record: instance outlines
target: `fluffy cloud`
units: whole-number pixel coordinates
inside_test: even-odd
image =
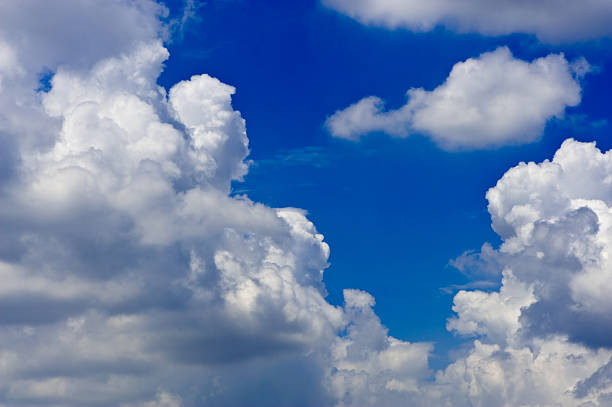
[[[525,330],[534,334],[554,332],[567,335],[573,340],[592,346],[611,346],[608,317],[612,304],[606,294],[612,280],[609,258],[612,245],[611,222],[609,205],[612,200],[610,185],[611,155],[600,153],[593,144],[583,144],[569,140],[564,143],[551,162],[523,164],[509,171],[487,195],[494,228],[505,240],[501,250],[505,263],[514,270],[519,279],[534,285],[538,301],[525,310],[522,317]]]
[[[537,35],[542,40],[553,43],[579,41],[612,35],[612,6],[607,0],[587,0],[579,2],[565,2],[558,0],[523,1],[503,0],[464,0],[460,1],[446,0],[435,0],[424,2],[416,0],[322,0],[325,5],[349,16],[365,24],[370,24],[393,28],[405,28],[418,32],[429,31],[440,25],[458,32],[472,32],[488,35],[504,35],[517,32]]]
[[[612,333],[609,328],[612,306],[606,293],[610,291],[611,269],[609,262],[612,239],[610,222],[612,154],[600,152],[593,143],[582,143],[567,139],[551,160],[540,163],[522,163],[508,171],[487,194],[494,228],[504,241],[496,254],[487,249],[486,256],[504,267],[501,290],[497,292],[461,291],[455,296],[453,309],[458,315],[448,321],[448,328],[462,335],[479,337],[469,354],[437,374],[437,383],[452,386],[470,384],[468,400],[474,405],[523,405],[604,406],[609,404],[612,380],[609,365]],[[461,384],[460,377],[469,379]]]
[[[165,36],[165,29],[159,18],[168,14],[165,7],[151,0],[133,0],[129,2],[130,6],[126,7],[126,1],[112,0],[101,2],[62,0],[51,2],[43,2],[35,0],[24,0],[19,3],[7,2],[0,3],[0,39],[10,44],[17,54],[20,62],[29,68],[26,73],[32,73],[29,69],[44,68],[55,70],[58,65],[63,64],[81,68],[89,67],[101,59],[113,56],[131,49],[138,44],[160,36]],[[36,10],[37,15],[46,18],[34,18],[31,10]]]
[[[248,151],[243,118],[230,107],[233,88],[203,74],[173,86],[168,95],[154,84],[168,53],[157,41],[137,46],[131,53],[103,60],[85,72],[59,68],[52,81],[52,89],[40,97],[45,114],[61,122],[53,147],[36,155],[23,151],[14,182],[6,186],[1,219],[6,240],[13,239],[12,259],[1,264],[6,282],[2,294],[4,329],[0,334],[6,360],[1,389],[11,403],[103,404],[128,402],[166,386],[182,394],[191,386],[205,385],[187,372],[212,379],[204,370],[265,356],[271,360],[286,353],[292,357],[310,351],[342,325],[342,312],[324,301],[321,280],[330,250],[301,211],[292,209],[276,210],[228,196],[230,180],[240,178],[247,168],[243,161]],[[162,117],[172,118],[183,126],[181,131]],[[184,399],[187,404],[197,403],[202,394]],[[165,376],[173,370],[179,371],[174,381]]]
[[[487,245],[477,259],[486,260],[488,276],[498,265],[503,275],[500,291],[462,291],[457,294],[448,328],[472,341],[448,367],[434,373],[427,363],[433,344],[404,341],[391,337],[373,310],[374,298],[360,290],[345,290],[342,308],[327,303],[322,279],[330,248],[301,209],[267,207],[240,196],[229,196],[230,183],[246,174],[248,147],[244,120],[230,103],[235,89],[207,75],[196,75],[166,90],[155,85],[169,52],[160,43],[159,6],[145,1],[113,1],[111,9],[136,21],[151,21],[151,32],[134,27],[134,42],[92,51],[89,62],[68,57],[49,62],[54,72],[49,92],[36,91],[41,60],[29,59],[27,46],[41,47],[37,30],[24,24],[19,47],[6,35],[0,74],[3,78],[0,149],[5,156],[0,173],[0,404],[14,406],[63,406],[184,407],[204,405],[319,406],[498,406],[521,405],[605,406],[611,400],[609,302],[610,276],[612,155],[599,152],[594,145],[567,141],[550,162],[522,164],[510,170],[487,195],[494,228],[505,241],[498,251]],[[78,4],[67,16],[88,20]],[[472,261],[457,261],[469,276]]]
[[[369,318],[381,342],[370,352],[379,365],[367,374],[383,374],[389,366],[413,382],[423,376],[429,345],[414,345],[389,338],[367,304],[362,305],[367,318],[360,315],[349,291],[346,309],[327,304],[322,279],[330,249],[302,210],[292,208],[276,209],[252,202],[246,197],[229,197],[231,181],[241,179],[247,170],[248,141],[242,116],[230,106],[234,88],[206,75],[196,75],[166,91],[155,84],[169,53],[161,44],[163,7],[148,1],[116,1],[106,2],[59,2],[49,19],[60,28],[45,38],[43,28],[27,23],[19,33],[11,24],[1,26],[2,79],[2,151],[8,152],[0,186],[0,277],[0,403],[11,405],[81,406],[86,405],[156,406],[235,405],[330,405],[336,402],[327,378],[336,377],[334,363],[346,372],[353,353],[339,355],[332,344],[349,342],[351,337],[338,336],[343,330]],[[38,2],[24,2],[23,9],[2,5],[15,24],[30,14]],[[44,66],[53,72],[49,91],[37,91],[39,75]],[[403,355],[404,361],[419,360],[419,369],[393,365],[394,355]],[[121,33],[122,42],[95,33],[109,26]],[[84,43],[89,53],[70,52]],[[77,27],[53,19],[79,21]],[[36,54],[53,42],[52,52]]]
[[[477,340],[468,354],[437,374],[430,398],[440,397],[438,406],[477,406],[481,407],[524,406],[607,406],[606,402],[596,396],[580,398],[575,397],[574,389],[576,384],[581,378],[590,376],[602,364],[606,363],[610,355],[609,351],[595,351],[568,342],[562,338],[534,341],[527,346],[502,346],[495,344],[487,344]]]
[[[417,396],[421,385],[430,374],[428,367],[428,357],[433,347],[431,343],[410,343],[387,336],[387,331],[373,311],[374,299],[367,293],[357,290],[344,290],[346,312],[350,322],[345,335],[336,339],[332,346],[331,363],[332,369],[328,379],[332,393],[339,402],[338,406],[359,406],[402,405],[407,398]]]
[[[475,261],[463,257],[457,263],[467,275],[475,266],[478,278],[483,261],[487,267],[486,274],[492,274],[491,267],[497,266],[502,278],[499,290],[462,290],[455,295],[453,309],[456,314],[448,320],[447,328],[456,334],[470,339],[454,361],[428,378],[427,364],[406,352],[392,360],[411,360],[405,365],[416,369],[407,376],[389,366],[381,368],[381,359],[397,347],[392,338],[382,336],[377,318],[369,311],[374,302],[366,293],[355,291],[345,293],[345,311],[353,320],[346,336],[335,341],[335,373],[330,380],[338,395],[344,394],[340,405],[391,405],[504,407],[509,406],[546,406],[583,407],[608,406],[612,397],[612,350],[610,324],[611,304],[609,300],[611,267],[609,262],[612,245],[611,223],[612,205],[612,152],[602,153],[592,144],[566,140],[551,160],[540,163],[522,163],[508,171],[487,194],[494,228],[504,241],[498,251],[485,244],[482,253],[470,255]],[[426,353],[425,343],[411,344],[422,348]],[[388,346],[380,351],[380,343]]]
[[[482,148],[525,143],[535,140],[541,135],[548,120],[563,117],[565,108],[579,104],[581,99],[581,88],[577,78],[589,67],[584,60],[570,65],[562,55],[551,55],[528,62],[513,58],[509,50],[504,47],[455,64],[445,82],[433,90],[411,89],[407,92],[408,103],[396,110],[385,111],[383,102],[379,97],[369,96],[343,110],[338,111],[326,120],[326,126],[334,137],[355,140],[370,132],[384,132],[394,137],[407,137],[411,134],[418,133],[429,135],[440,147],[450,150]]]

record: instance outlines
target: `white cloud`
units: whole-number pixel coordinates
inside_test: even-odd
[[[485,336],[495,343],[503,343],[506,339],[515,335],[520,327],[519,319],[522,309],[527,307],[536,301],[533,295],[533,288],[517,280],[512,271],[507,270],[504,275],[500,292],[487,293],[480,291],[460,291],[454,298],[453,311],[458,314],[458,318],[452,318],[448,321],[447,328],[463,335],[476,335]]]
[[[612,268],[610,264],[612,197],[612,152],[602,153],[592,144],[566,140],[551,161],[519,165],[509,170],[487,194],[494,228],[504,240],[498,251],[485,244],[480,260],[486,259],[487,264],[504,267],[500,290],[462,290],[454,298],[455,316],[449,319],[447,327],[454,333],[475,338],[446,368],[435,372],[433,380],[418,382],[418,392],[404,392],[401,401],[393,399],[393,391],[411,388],[397,385],[403,382],[401,373],[393,372],[384,389],[379,384],[380,373],[363,378],[363,367],[352,367],[352,381],[339,381],[350,405],[399,405],[500,407],[505,406],[546,406],[583,407],[608,406],[612,397],[612,342],[611,320],[612,304],[609,300]],[[347,312],[351,310],[350,302],[367,308],[373,304],[364,294],[347,296]],[[359,355],[369,355],[383,340],[370,339]],[[371,333],[379,332],[369,323],[360,335],[366,340],[377,337]],[[479,262],[464,262],[460,265],[469,277],[471,267],[481,268]],[[377,362],[371,356],[367,366],[376,372]],[[415,360],[412,366],[422,366]]]
[[[172,87],[167,93],[155,83],[169,54],[160,41],[159,7],[151,2],[112,1],[98,10],[102,21],[118,12],[118,30],[125,29],[126,41],[114,48],[105,39],[84,58],[70,54],[70,43],[61,45],[53,56],[28,57],[53,38],[41,38],[39,28],[25,24],[21,34],[24,45],[8,36],[2,75],[12,80],[0,100],[7,108],[1,124],[8,137],[2,143],[16,157],[5,170],[0,207],[0,272],[3,282],[0,292],[0,400],[11,405],[48,405],[63,406],[106,405],[141,406],[248,405],[330,405],[336,402],[328,382],[334,363],[346,370],[349,363],[359,363],[371,375],[385,374],[388,368],[403,375],[388,386],[402,390],[423,375],[430,345],[413,345],[389,338],[379,321],[371,325],[381,342],[366,361],[349,355],[331,360],[338,334],[349,325],[376,318],[370,309],[365,319],[326,302],[322,279],[330,249],[303,211],[291,208],[275,209],[229,194],[231,180],[238,180],[247,172],[248,141],[242,116],[230,106],[234,88],[206,75],[197,75]],[[62,1],[54,18],[81,18],[83,26],[96,15]],[[54,71],[49,92],[37,92],[39,69],[48,65]],[[97,41],[97,35],[80,37],[66,28],[73,41]],[[18,9],[7,9],[17,19],[29,14]],[[151,30],[137,24],[152,21]],[[377,363],[373,369],[367,366],[368,359]],[[132,24],[120,25],[125,17]],[[26,100],[15,105],[14,98]]]
[[[540,299],[523,313],[525,328],[535,332],[550,331],[568,335],[572,339],[593,346],[610,346],[610,332],[604,327],[609,325],[607,316],[612,304],[605,293],[612,281],[608,259],[612,244],[610,209],[612,198],[609,180],[612,163],[610,153],[602,154],[592,144],[584,144],[569,140],[562,145],[551,162],[521,164],[509,171],[487,195],[494,228],[505,240],[501,250],[505,262],[521,280],[536,285],[535,295]],[[539,288],[542,280],[547,282],[545,288]]]
[[[16,30],[8,23],[1,27],[4,60],[0,74],[9,79],[1,94],[3,145],[15,158],[2,172],[0,273],[4,280],[0,294],[0,399],[12,405],[159,405],[242,404],[256,392],[246,377],[257,376],[270,391],[268,403],[317,404],[328,399],[322,381],[324,362],[309,356],[324,347],[345,324],[343,310],[325,302],[322,275],[330,249],[301,210],[269,208],[246,199],[228,197],[230,182],[245,175],[248,146],[243,118],[230,106],[234,88],[203,74],[177,84],[167,93],[155,83],[169,52],[160,43],[159,5],[146,1],[113,1],[100,4],[93,2],[58,2],[50,18],[60,28],[47,37],[29,19]],[[26,20],[40,4],[25,1],[22,8],[1,7],[16,20]],[[41,67],[54,70],[49,93],[35,93]],[[283,370],[294,373],[311,386],[300,389],[282,377]],[[116,42],[95,31],[114,29],[124,38]],[[36,54],[52,41],[54,52]],[[87,53],[79,55],[79,44],[86,44]]]
[[[488,246],[479,259],[506,268],[500,292],[461,291],[454,299],[455,315],[448,328],[477,339],[445,369],[434,373],[427,364],[433,344],[408,342],[391,337],[373,310],[374,298],[360,290],[346,290],[343,308],[327,303],[322,278],[331,250],[301,209],[274,209],[228,193],[230,182],[244,176],[248,149],[244,119],[230,106],[234,88],[206,75],[196,75],[166,91],[155,84],[168,53],[160,43],[158,28],[131,44],[101,49],[87,64],[77,57],[56,60],[50,92],[35,92],[41,62],[27,59],[28,50],[8,40],[1,75],[13,75],[0,95],[2,135],[0,148],[10,158],[0,172],[0,404],[14,406],[62,406],[189,407],[202,405],[379,406],[478,406],[605,405],[610,398],[610,278],[612,154],[601,154],[593,145],[567,141],[551,162],[522,164],[510,170],[488,194],[493,225],[505,242],[498,252]],[[150,2],[113,2],[114,11],[139,21],[156,21],[159,8]],[[37,29],[25,24],[20,36],[35,49],[41,44]],[[65,7],[66,16],[90,18],[91,14]]]
[[[602,364],[606,363],[610,355],[610,351],[595,351],[568,342],[562,338],[552,338],[548,340],[534,341],[527,346],[502,346],[495,344],[486,344],[476,339],[473,347],[465,357],[461,358],[436,375],[436,380],[431,393],[433,398],[441,396],[437,405],[450,406],[470,406],[491,407],[514,406],[607,406],[597,402],[597,396],[578,400],[573,393],[574,385],[583,377],[588,377]]]
[[[458,316],[449,320],[448,328],[465,335],[476,335],[480,338],[467,356],[456,361],[443,372],[438,372],[437,384],[448,381],[448,386],[470,386],[470,396],[463,396],[474,405],[523,405],[604,406],[608,404],[611,388],[608,364],[611,354],[610,314],[612,306],[604,292],[609,292],[611,277],[609,255],[612,245],[610,230],[612,195],[609,179],[612,172],[612,153],[602,154],[593,143],[581,143],[567,139],[551,160],[540,163],[522,163],[508,171],[487,194],[494,228],[504,240],[499,252],[492,254],[488,249],[487,257],[497,256],[496,262],[506,267],[500,292],[462,291],[455,296],[453,309]]]
[[[54,70],[60,65],[68,65],[85,69],[100,60],[134,48],[137,44],[148,41],[159,36],[165,36],[165,29],[159,18],[167,14],[167,9],[155,1],[149,0],[110,0],[101,2],[87,1],[58,0],[51,2],[43,2],[36,0],[24,0],[19,3],[3,1],[0,5],[0,38],[12,45],[17,52],[19,60],[36,74],[44,67]]]
[[[420,385],[429,376],[428,359],[433,346],[429,343],[410,343],[388,336],[387,331],[373,311],[374,299],[367,293],[357,290],[344,290],[345,309],[350,322],[347,327],[347,334],[336,339],[332,347],[331,370],[328,379],[332,393],[339,401],[338,406],[360,406],[403,405],[408,397],[418,394]]]
[[[394,137],[407,137],[411,134],[418,133],[427,135],[443,148],[447,150],[484,148],[531,142],[540,137],[548,120],[555,118],[562,118],[566,107],[579,105],[581,98],[581,89],[574,65],[567,62],[563,56],[553,54],[528,62],[513,58],[509,50],[504,47],[455,64],[445,82],[433,90],[411,89],[407,92],[408,102],[399,109],[386,111],[382,99],[373,96],[367,97],[343,110],[338,111],[326,120],[326,125],[332,136],[357,141],[361,136],[373,132],[384,132]],[[585,61],[577,65],[583,75]]]
[[[417,32],[429,31],[440,25],[462,34],[471,32],[487,35],[504,35],[514,33],[536,34],[543,41],[554,43],[579,41],[612,36],[612,5],[606,0],[588,0],[577,2],[565,2],[558,0],[521,1],[505,0],[464,0],[460,1],[448,0],[432,0],[428,1],[408,0],[322,0],[323,4],[349,16],[365,24],[377,25],[389,28],[404,28]]]

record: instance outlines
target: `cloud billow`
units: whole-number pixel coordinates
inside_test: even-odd
[[[540,163],[521,163],[507,172],[487,194],[493,229],[504,239],[496,254],[487,249],[486,257],[502,267],[502,285],[499,291],[461,291],[455,295],[453,309],[458,315],[448,320],[447,328],[458,334],[477,338],[469,355],[452,364],[438,375],[438,382],[459,380],[461,375],[482,372],[490,377],[475,375],[468,381],[474,385],[471,401],[477,400],[484,405],[520,405],[607,406],[612,393],[608,362],[612,353],[609,291],[612,277],[609,252],[612,248],[610,220],[612,155],[598,150],[594,144],[566,140],[551,160]]]
[[[0,241],[5,242],[0,253],[0,405],[100,406],[299,405],[331,405],[337,401],[327,381],[349,356],[332,355],[332,345],[348,324],[373,326],[383,341],[369,353],[373,359],[390,347],[408,363],[418,359],[418,368],[397,370],[400,375],[423,377],[429,345],[415,345],[390,338],[367,305],[359,319],[326,301],[322,279],[330,249],[302,210],[291,208],[275,209],[230,194],[231,181],[240,180],[247,172],[248,139],[243,118],[230,104],[235,88],[207,75],[196,75],[165,90],[155,83],[169,54],[162,44],[164,8],[153,1],[58,2],[48,21],[79,21],[75,24],[54,23],[53,36],[41,36],[40,27],[27,20],[39,2],[28,1],[16,7],[4,4],[0,19],[0,51],[5,57],[0,65],[2,150],[12,159],[4,162],[0,203]],[[120,30],[123,41],[110,41],[107,36],[94,34],[97,29]],[[72,41],[86,46],[88,53],[72,55]],[[51,72],[48,86],[40,88],[39,79],[41,71]],[[53,53],[40,52],[50,41],[55,48]],[[381,360],[379,370],[384,372],[387,361]],[[19,19],[24,20],[20,30],[14,29]]]
[[[433,0],[429,1],[409,0],[322,0],[323,4],[366,24],[381,26],[392,29],[403,28],[418,32],[430,31],[439,26],[461,33],[475,33],[492,36],[506,35],[514,33],[535,34],[540,40],[551,43],[561,43],[582,41],[612,36],[612,4],[605,0],[585,0],[580,2],[553,0],[523,1],[505,0]]]
[[[394,137],[404,138],[416,133],[427,135],[437,144],[447,150],[488,148],[532,142],[540,137],[549,119],[564,117],[565,108],[578,105],[581,99],[581,88],[578,78],[590,68],[584,59],[571,65],[562,55],[553,54],[528,62],[514,58],[507,48],[501,47],[494,51],[455,64],[445,82],[431,91],[412,88],[407,93],[408,103],[395,110],[385,110],[383,100],[374,96],[367,97],[352,105],[335,113],[326,120],[326,127],[332,136],[355,141],[371,132],[383,132]]]
[[[487,263],[486,275],[502,274],[502,289],[489,291],[465,290],[457,293],[448,329],[471,341],[448,367],[434,372],[428,365],[433,343],[404,341],[391,337],[374,310],[375,299],[364,290],[345,290],[342,307],[326,302],[322,275],[328,264],[329,246],[302,209],[271,208],[242,197],[230,197],[230,182],[241,179],[247,171],[248,140],[244,120],[231,104],[235,88],[207,75],[195,75],[166,91],[155,83],[169,54],[161,43],[160,6],[147,0],[100,2],[84,2],[139,22],[151,22],[144,32],[139,24],[121,26],[130,41],[114,45],[95,35],[87,41],[103,41],[99,55],[70,58],[70,44],[53,39],[58,54],[30,56],[30,50],[42,46],[37,27],[25,24],[18,43],[12,24],[0,24],[0,51],[9,57],[0,63],[1,148],[10,159],[3,163],[0,192],[0,406],[119,406],[123,407],[268,406],[495,406],[522,405],[605,406],[612,393],[609,363],[612,353],[607,330],[610,312],[611,189],[612,155],[572,140],[565,142],[550,162],[522,164],[508,171],[487,196],[494,229],[505,242],[498,251],[489,246],[477,258]],[[67,21],[80,18],[85,27],[95,15],[68,7],[60,9]],[[554,55],[537,62],[571,76],[564,58]],[[35,91],[44,65],[54,72],[48,91]],[[512,62],[508,52],[501,50],[489,57]],[[66,24],[57,27],[73,34],[83,27]],[[470,260],[455,261],[470,276]],[[563,317],[549,318],[557,308]]]

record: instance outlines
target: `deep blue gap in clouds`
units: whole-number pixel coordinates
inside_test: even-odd
[[[327,9],[314,0],[275,1],[210,0],[199,9],[200,21],[188,25],[183,39],[169,45],[171,56],[159,81],[166,88],[195,74],[206,73],[238,88],[232,104],[245,117],[254,165],[244,183],[234,183],[234,190],[273,207],[303,207],[331,247],[331,265],[324,276],[331,304],[342,304],[342,288],[360,288],[376,296],[376,311],[393,336],[412,341],[435,341],[438,345],[434,368],[447,362],[446,351],[459,340],[445,330],[446,319],[451,315],[452,295],[441,293],[440,288],[467,282],[464,278],[446,264],[466,250],[477,249],[486,241],[496,246],[501,242],[491,228],[484,194],[511,167],[522,161],[541,161],[552,156],[563,140],[569,136],[582,140],[598,140],[599,147],[610,148],[609,125],[601,120],[612,115],[603,89],[610,89],[610,53],[600,44],[549,47],[538,43],[534,37],[522,35],[494,38],[452,34],[441,29],[424,34],[367,27]],[[371,94],[384,98],[391,109],[405,103],[405,90],[415,86],[430,90],[443,82],[454,64],[502,45],[507,45],[516,56],[528,60],[563,50],[569,60],[583,55],[601,71],[586,78],[583,105],[568,111],[571,120],[550,122],[542,141],[528,145],[485,151],[449,153],[441,150],[420,135],[397,141],[383,135],[371,135],[358,144],[332,139],[323,128],[324,120],[335,111]],[[167,2],[173,14],[179,13],[182,2],[177,0]]]

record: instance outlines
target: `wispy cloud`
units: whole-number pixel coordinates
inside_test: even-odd
[[[275,168],[291,166],[308,166],[316,168],[323,168],[332,164],[335,156],[337,157],[336,153],[332,153],[328,147],[316,146],[307,146],[288,150],[282,150],[275,154],[272,158],[256,160],[253,161],[252,166],[255,171],[264,171],[271,168]]]

